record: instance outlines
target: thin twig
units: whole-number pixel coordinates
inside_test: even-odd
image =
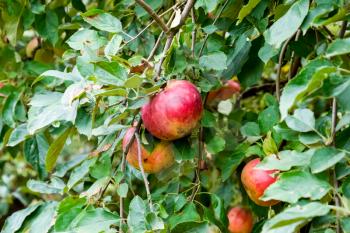
[[[134,0],[146,11],[147,11],[150,15],[157,23],[162,29],[165,33],[167,33],[169,32],[169,28],[164,22],[157,14],[147,3],[142,0]]]
[[[295,51],[293,51],[291,57],[290,68],[289,70],[288,81],[292,79],[292,78],[295,74],[299,65],[298,59],[300,58],[297,55],[296,57]],[[301,29],[298,29],[298,30],[295,37],[295,41],[298,41],[301,34]]]
[[[147,198],[149,202],[151,212],[152,210],[153,212],[153,207],[151,195],[149,185],[149,183],[145,174],[143,166],[142,159],[141,143],[140,138],[138,132],[136,132],[135,135],[137,145],[138,163],[140,169],[144,182],[144,183],[146,190]]]
[[[190,198],[191,203],[193,201],[200,188],[200,178],[201,164],[203,160],[203,127],[201,126],[198,133],[198,158],[196,170],[195,175],[196,176],[195,181],[195,188],[194,188]]]
[[[279,60],[277,73],[276,82],[276,96],[278,102],[280,99],[280,78],[282,66],[283,60],[284,57],[288,46],[288,44],[290,41],[294,36],[294,35],[288,39],[283,45],[279,56]]]
[[[147,59],[147,61],[150,61],[153,57],[159,46],[162,38],[163,38],[164,34],[164,32],[162,31],[159,36],[150,54]],[[175,10],[170,17],[169,22],[168,20],[167,26],[170,26],[175,16]]]
[[[195,50],[196,34],[197,33],[196,26],[196,21],[194,9],[192,7],[191,14],[192,22],[194,26],[193,25],[192,36],[191,49],[193,59],[195,56]]]
[[[160,76],[161,72],[161,68],[169,49],[170,49],[174,36],[175,36],[181,27],[184,23],[190,12],[190,11],[194,5],[195,1],[196,0],[188,0],[186,3],[186,4],[183,11],[182,10],[180,21],[178,25],[170,30],[168,34],[167,33],[168,37],[163,50],[162,55],[159,62],[156,67],[155,76],[155,80],[157,80]]]
[[[230,0],[226,0],[219,12],[215,18],[212,24],[213,25],[215,25],[218,19],[221,15],[223,12],[223,11],[227,5],[229,1]],[[207,35],[205,36],[203,44],[199,52],[199,58],[202,55],[204,48],[209,36],[209,34],[205,34]]]

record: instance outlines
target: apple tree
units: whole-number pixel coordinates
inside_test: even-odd
[[[350,232],[350,30],[348,24],[350,17],[350,2],[345,0],[243,0],[0,0],[0,223],[1,233],[108,233],[117,232],[144,233],[148,232],[209,233],[217,232],[246,233],[331,233]]]

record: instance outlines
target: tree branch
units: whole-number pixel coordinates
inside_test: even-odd
[[[135,135],[137,146],[138,160],[138,164],[143,178],[146,190],[147,198],[150,206],[150,210],[153,211],[153,207],[151,195],[148,181],[144,171],[142,160],[142,156],[141,143],[140,138],[138,132],[136,132]]]
[[[196,22],[194,9],[192,8],[191,12],[192,22],[194,25],[194,27],[192,31],[192,35],[191,48],[192,56],[194,59],[195,55],[195,50],[196,34],[197,30],[196,29]]]
[[[193,201],[196,195],[200,188],[200,176],[201,164],[203,160],[203,127],[201,126],[198,133],[198,158],[196,170],[195,177],[196,175],[195,182],[195,186],[192,192],[190,199],[191,203]]]
[[[147,3],[142,0],[135,0],[142,8],[150,14],[150,15],[157,23],[162,29],[165,33],[167,33],[169,32],[169,28],[168,27],[164,22],[157,14]]]

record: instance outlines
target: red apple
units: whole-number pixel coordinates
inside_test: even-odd
[[[203,109],[201,97],[196,87],[191,82],[183,80],[171,80],[164,89],[155,96],[146,104],[141,108],[142,119],[146,129],[155,137],[165,140],[173,140],[181,138],[191,133],[191,132],[197,125],[201,118]]]
[[[239,93],[241,89],[240,84],[236,81],[232,80],[228,80],[222,87],[216,90],[212,91],[209,92],[206,100],[206,104],[209,106],[213,106],[217,105],[220,101],[230,99],[234,94]]]
[[[228,228],[228,230],[232,233],[249,233],[252,231],[253,227],[253,216],[251,212],[247,209],[240,207],[233,207],[235,208],[231,208],[227,215],[229,223]]]
[[[152,151],[148,151],[142,144],[141,147],[141,155],[143,167],[146,173],[157,173],[171,166],[174,162],[174,156],[173,147],[172,143],[167,141],[162,140],[156,143]],[[138,169],[139,169],[138,156],[138,152],[137,143],[135,139],[130,147],[126,158],[129,164]],[[123,139],[122,145],[124,151],[133,134],[136,128],[132,127],[132,128],[128,129]]]
[[[258,158],[247,163],[243,169],[241,176],[241,180],[246,191],[251,200],[258,205],[263,206],[271,206],[276,204],[280,201],[273,200],[269,201],[263,201],[259,199],[264,193],[267,188],[278,179],[273,175],[278,171],[276,170],[262,170],[255,167],[260,163],[260,159]]]

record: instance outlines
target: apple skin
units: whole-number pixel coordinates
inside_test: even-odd
[[[220,101],[230,99],[234,94],[239,93],[241,89],[240,85],[237,81],[233,80],[228,80],[222,87],[217,90],[211,91],[209,92],[206,100],[206,104],[209,106],[213,106],[218,104]]]
[[[235,207],[230,209],[227,215],[229,223],[228,230],[232,233],[251,233],[251,232],[253,228],[253,221],[254,223],[253,216],[251,212],[251,211],[245,208],[239,207]]]
[[[148,151],[141,143],[141,154],[144,171],[147,173],[157,173],[171,166],[174,162],[174,156],[173,147],[172,143],[167,141],[162,140],[158,143],[157,143],[152,151]],[[129,149],[126,159],[128,163],[137,169],[139,169],[138,156],[138,152],[137,143],[135,139]],[[137,128],[133,127],[128,129],[123,139],[122,144],[123,150],[125,150],[127,145],[130,140],[136,129]]]
[[[246,191],[251,200],[255,203],[260,206],[272,206],[280,202],[275,200],[267,201],[263,201],[259,199],[264,193],[267,188],[272,184],[277,181],[277,178],[273,177],[273,174],[277,172],[277,170],[264,170],[255,168],[260,162],[259,157],[247,163],[243,169],[241,176],[241,180]]]
[[[142,107],[141,112],[143,122],[146,129],[154,136],[160,139],[167,140],[169,141],[181,138],[191,133],[192,130],[196,127],[202,116],[203,108],[201,96],[195,85],[188,81],[182,80],[171,80],[164,89],[155,96],[146,104]]]

